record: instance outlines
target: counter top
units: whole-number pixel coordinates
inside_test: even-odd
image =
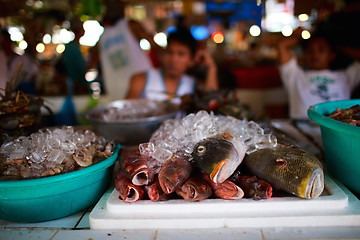
[[[349,206],[354,208],[354,213],[357,217],[354,223],[348,224],[342,224],[339,217],[339,225],[328,226],[319,220],[319,223],[304,227],[291,226],[291,223],[284,226],[277,224],[262,226],[244,227],[240,226],[234,227],[227,227],[195,229],[162,229],[161,227],[156,229],[120,229],[114,230],[110,229],[96,230],[90,228],[89,214],[98,207],[106,206],[104,202],[111,193],[113,186],[108,190],[98,204],[82,212],[57,220],[38,223],[14,223],[0,220],[0,240],[29,240],[33,239],[56,240],[65,239],[69,240],[76,239],[98,240],[109,239],[147,239],[151,240],[168,239],[270,239],[325,239],[360,239],[360,223],[359,218],[360,204],[359,199],[340,183],[336,182],[348,197]],[[287,120],[279,120],[274,122],[277,127],[281,126],[288,131],[298,132],[303,140],[313,144],[314,151],[316,151],[316,147],[321,148],[321,140],[319,126],[306,123],[296,123],[296,125]],[[274,217],[273,221],[277,221]]]

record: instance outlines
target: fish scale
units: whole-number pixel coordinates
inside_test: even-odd
[[[249,168],[250,171],[258,177],[267,181],[275,188],[286,191],[300,197],[310,199],[319,196],[323,190],[324,186],[324,180],[322,167],[320,161],[312,154],[302,149],[296,147],[283,145],[279,144],[277,147],[258,150],[246,156],[244,160],[245,165]]]

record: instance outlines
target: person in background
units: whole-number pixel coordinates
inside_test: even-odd
[[[134,73],[145,71],[151,68],[152,64],[149,57],[140,47],[139,43],[142,38],[147,39],[150,43],[152,48],[160,52],[162,51],[162,48],[155,43],[152,37],[142,26],[139,22],[132,20],[127,20],[124,15],[125,3],[121,1],[105,0],[106,12],[103,22],[104,31],[98,43],[97,51],[93,51],[92,57],[90,60],[90,67],[96,67],[100,60],[102,76],[107,94],[111,100],[115,100],[124,98],[129,84],[130,78]]]
[[[80,49],[80,39],[84,34],[83,24],[79,18],[75,17],[70,20],[70,27],[75,36],[74,40],[65,45],[65,49],[57,63],[56,68],[59,74],[63,75],[67,78],[69,86],[67,87],[75,94],[86,94],[90,93],[88,83],[85,78],[86,68],[86,63],[84,58]]]
[[[2,92],[5,88],[7,80],[7,59],[3,49],[2,48],[2,42],[3,34],[1,30],[0,37],[0,92]]]
[[[292,36],[281,40],[278,45],[280,67],[279,68],[281,78],[289,96],[290,116],[293,119],[307,119],[307,110],[310,106],[321,102],[338,100],[349,99],[351,92],[360,81],[360,63],[356,61],[345,69],[339,70],[331,70],[330,66],[332,62],[336,57],[336,53],[328,39],[321,35],[314,34],[309,40],[306,40],[304,58],[306,71],[300,66],[291,49],[301,42],[301,28],[295,30]]]
[[[177,98],[187,94],[193,94],[195,87],[195,80],[185,73],[196,64],[201,64],[207,67],[207,73],[205,83],[203,88],[207,90],[218,90],[217,71],[217,67],[210,54],[204,50],[196,50],[197,45],[196,41],[188,30],[182,29],[178,29],[175,31],[170,33],[167,40],[167,47],[163,57],[164,57],[163,67],[159,69],[152,69],[135,75],[131,78],[131,82],[126,97],[127,99],[136,98],[144,98],[158,100],[163,100]]]
[[[35,82],[38,71],[38,65],[34,57],[29,54],[25,52],[23,55],[19,55],[13,51],[13,43],[7,30],[1,30],[1,45],[0,58],[3,60],[0,60],[3,69],[0,73],[1,77],[1,85],[4,85],[2,89],[5,87],[4,82],[9,81],[13,78],[19,66],[21,65],[21,69],[18,76],[18,84],[17,90],[20,90],[28,94],[35,94]],[[6,63],[6,65],[3,64]]]

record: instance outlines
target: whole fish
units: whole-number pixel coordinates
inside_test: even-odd
[[[171,195],[172,194],[165,194],[162,190],[158,180],[158,178],[159,177],[155,176],[153,183],[147,186],[145,186],[145,189],[147,193],[150,200],[153,201],[165,201],[170,199]]]
[[[202,177],[206,180],[211,187],[216,197],[228,200],[232,200],[241,199],[244,195],[244,191],[238,186],[233,182],[228,179],[226,180],[222,183],[216,183],[211,180],[207,174],[203,173],[202,172]]]
[[[140,186],[148,185],[153,181],[154,175],[158,173],[160,169],[159,162],[149,156],[142,156],[139,151],[135,148],[129,149],[123,149],[121,156],[121,168],[124,172],[131,180],[133,184]]]
[[[184,183],[181,187],[176,190],[176,192],[179,196],[183,197],[184,200],[189,201],[200,201],[204,200],[208,198],[212,195],[212,191],[211,187],[207,182],[200,174],[192,174]]]
[[[256,177],[257,176],[242,175],[241,176],[240,171],[236,171],[230,178],[235,184],[239,186],[243,189],[245,197],[251,198],[255,200],[266,199],[270,198],[272,195],[272,188],[270,184],[263,180]]]
[[[324,188],[324,175],[322,166],[320,162],[315,156],[303,149],[292,146],[278,144],[275,148],[260,149],[246,156],[244,162],[251,172],[258,177],[270,183],[273,188],[279,189],[300,197],[303,198],[309,199],[317,197],[321,194]]]
[[[244,143],[230,135],[225,134],[221,134],[216,136],[207,138],[201,141],[196,144],[192,153],[192,156],[197,166],[207,174],[208,174],[212,181],[216,183],[221,183],[228,179],[241,163],[245,155],[247,148]]]
[[[182,185],[185,181],[190,176],[193,169],[193,164],[190,162],[188,157],[182,156],[175,156],[170,159],[164,162],[159,172],[158,177],[159,183],[162,189],[165,194],[169,194],[173,192]]]
[[[122,171],[119,171],[115,180],[115,187],[119,194],[121,199],[126,202],[130,203],[135,202],[144,198],[145,197],[145,193],[143,189],[139,186],[137,186],[131,183],[131,182]]]

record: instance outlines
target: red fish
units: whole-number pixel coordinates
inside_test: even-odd
[[[159,162],[149,156],[142,156],[137,149],[123,149],[121,156],[121,168],[124,172],[131,180],[133,184],[140,186],[151,184],[153,180],[155,174],[157,174],[160,169]]]
[[[116,179],[115,180],[115,187],[116,189],[119,193],[121,199],[126,202],[130,203],[135,202],[144,198],[145,194],[144,190],[139,186],[137,186],[131,183],[130,178],[129,180],[121,170],[117,175]]]
[[[234,183],[227,179],[222,183],[217,183],[213,182],[207,174],[203,173],[202,172],[202,177],[207,181],[212,188],[216,197],[228,200],[232,200],[241,199],[244,195],[244,193],[242,189]]]
[[[240,171],[236,171],[232,176],[231,179],[232,181],[243,189],[245,196],[251,198],[255,200],[266,199],[270,198],[272,195],[272,189],[271,185],[267,182],[254,176],[244,175],[240,175]]]
[[[156,175],[153,182],[151,185],[145,186],[145,189],[151,201],[165,201],[170,199],[171,194],[165,194],[161,188],[160,184],[159,183],[158,178]]]
[[[208,198],[212,195],[212,191],[211,187],[203,177],[199,174],[192,174],[192,176],[188,178],[182,186],[178,189],[176,191],[177,194],[182,197],[187,201],[200,201],[204,200]]]
[[[164,163],[159,173],[158,177],[160,185],[165,194],[169,194],[173,192],[183,184],[188,177],[190,177],[191,173],[193,169],[193,165],[186,156],[178,156],[170,159],[165,162]]]

